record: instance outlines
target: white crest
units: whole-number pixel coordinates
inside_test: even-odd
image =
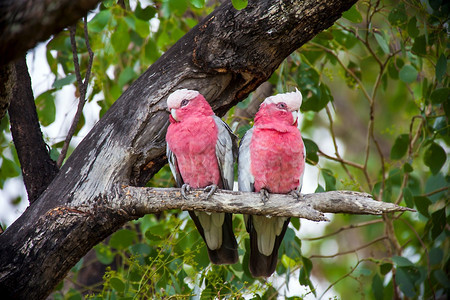
[[[302,95],[300,91],[296,88],[296,91],[287,93],[279,94],[272,96],[269,97],[264,100],[263,103],[267,104],[284,102],[285,103],[286,103],[290,111],[295,111],[299,110],[302,103]]]
[[[168,108],[179,108],[182,100],[187,99],[185,100],[190,100],[195,98],[200,94],[198,91],[185,89],[181,89],[177,90],[168,96],[167,100],[167,104]]]

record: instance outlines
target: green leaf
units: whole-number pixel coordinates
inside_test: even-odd
[[[141,20],[139,19],[135,19],[135,29],[139,36],[143,38],[147,38],[150,34],[150,30],[149,23]]]
[[[321,83],[317,91],[317,93],[313,93],[311,97],[309,97],[302,103],[301,110],[304,111],[313,111],[318,112],[324,108],[328,103],[329,102],[333,100],[329,87],[325,84]]]
[[[141,8],[141,4],[139,1],[134,12],[136,17],[144,21],[147,21],[154,17],[157,12],[155,8],[154,7],[150,5],[144,8],[145,9]]]
[[[426,55],[426,37],[423,35],[416,37],[414,41],[413,46],[411,49],[411,50],[414,54],[421,55]]]
[[[424,156],[424,162],[430,169],[430,170],[434,175],[437,174],[445,163],[446,159],[446,153],[444,149],[439,145],[433,142],[426,150]]]
[[[414,15],[409,21],[407,27],[408,35],[412,38],[416,38],[419,34],[420,32],[417,26],[417,19]]]
[[[117,231],[111,235],[111,237],[109,241],[109,245],[114,248],[119,249],[123,249],[128,247],[133,244],[137,236],[137,235],[136,231],[134,231],[127,229],[122,229],[118,231]]]
[[[414,171],[413,167],[411,166],[412,165],[406,162],[403,166],[403,171],[406,173],[410,173]]]
[[[132,67],[127,66],[125,69],[123,69],[119,76],[118,83],[121,89],[123,86],[131,81],[137,76]]]
[[[391,263],[384,263],[380,265],[380,273],[383,275],[385,275],[390,272],[393,266]]]
[[[408,187],[404,187],[406,188],[403,188],[403,197],[407,206],[407,207],[412,208],[414,207],[414,197],[411,191]]]
[[[137,255],[146,256],[150,254],[151,250],[150,246],[147,244],[143,243],[139,243],[137,244],[133,244],[130,248],[130,252],[135,255]]]
[[[306,159],[307,163],[309,163],[313,165],[315,165],[318,163],[319,159],[318,154],[317,154],[319,149],[316,143],[313,141],[309,139],[304,138],[303,140],[306,150]]]
[[[55,97],[53,93],[54,89],[45,92],[38,96],[35,100],[36,107],[38,114],[40,123],[44,126],[47,126],[51,124],[55,121],[56,111],[55,102],[54,104]]]
[[[414,290],[414,284],[411,279],[403,268],[398,268],[395,275],[395,280],[399,286],[402,292],[408,297],[414,297],[416,294]]]
[[[151,226],[145,233],[145,237],[150,240],[153,241],[160,241],[165,239],[167,235],[167,228],[162,224],[158,224]]]
[[[88,24],[88,28],[89,32],[96,33],[101,32],[105,27],[108,23],[111,18],[111,10],[107,9],[103,10],[102,10],[97,14],[92,19]]]
[[[442,82],[442,80],[445,74],[446,74],[447,64],[447,60],[446,56],[442,53],[439,58],[436,64],[435,73],[436,73],[436,77],[439,82]]]
[[[191,3],[194,7],[199,8],[203,8],[206,2],[206,0],[190,0]]]
[[[232,0],[232,4],[235,9],[237,10],[241,10],[247,7],[248,3],[248,0]]]
[[[342,16],[343,17],[348,20],[354,23],[361,23],[363,19],[361,14],[357,9],[356,5],[353,5],[351,8],[343,13]]]
[[[436,211],[432,213],[431,217],[432,225],[431,232],[431,236],[432,240],[434,240],[445,230],[446,222],[446,218],[445,207],[441,209]]]
[[[383,290],[384,288],[383,283],[379,275],[377,274],[375,274],[372,280],[372,289],[374,296],[375,299],[378,300],[383,300]]]
[[[406,153],[408,148],[409,142],[409,135],[407,134],[402,134],[397,137],[391,150],[390,157],[393,160],[398,160],[402,158]]]
[[[146,60],[147,59],[152,63],[157,60],[160,56],[160,54],[157,45],[154,40],[150,39],[145,46],[145,50],[144,51]]]
[[[126,22],[122,19],[118,19],[117,22],[118,24],[113,32],[111,36],[111,42],[114,49],[117,53],[118,54],[120,54],[126,51],[130,42],[130,36],[128,32],[128,26]]]
[[[429,217],[429,206],[431,205],[431,201],[426,197],[422,196],[415,196],[414,198],[414,202],[417,209],[419,213],[426,217]]]
[[[429,252],[430,263],[431,265],[435,265],[441,263],[443,259],[444,254],[443,253],[442,249],[438,248],[431,248]]]
[[[94,247],[96,254],[97,259],[103,264],[106,265],[113,263],[114,255],[111,250],[108,246],[102,243],[99,244],[98,244]]]
[[[442,198],[446,197],[446,191],[441,189],[448,187],[449,183],[441,172],[437,174],[432,176],[429,176],[426,182],[425,187],[425,193],[429,193],[433,194],[428,197],[432,202],[433,203],[435,203]],[[436,192],[436,190],[440,190],[439,189],[443,190],[440,192]]]
[[[66,77],[61,79],[55,80],[52,86],[52,88],[58,89],[63,87],[63,86],[71,84],[75,82],[76,80],[76,76],[75,74],[71,74]]]
[[[336,190],[336,179],[332,171],[327,169],[323,169],[322,168],[321,173],[325,181],[326,187],[326,191],[331,191]]]
[[[4,157],[2,157],[2,159],[0,171],[0,177],[5,178],[9,178],[16,177],[20,175],[20,169],[18,165],[17,165],[12,161]]]
[[[403,24],[406,23],[407,19],[407,13],[406,15],[405,5],[402,3],[398,5],[395,8],[390,11],[388,18],[389,22],[394,26],[398,26]]]
[[[299,230],[300,228],[300,222],[299,218],[291,218],[291,220],[290,221],[293,226],[296,230]]]
[[[433,273],[434,278],[445,288],[448,289],[450,288],[450,281],[448,278],[448,274],[447,274],[441,269],[437,269],[439,270],[435,270]]]
[[[446,87],[442,88],[439,88],[433,91],[430,97],[432,103],[435,104],[439,104],[447,100],[449,96],[450,92],[450,88]]]
[[[111,279],[110,277],[110,283],[112,288],[120,293],[122,293],[124,291],[125,287],[125,285],[122,280],[116,277],[112,277]]]
[[[177,16],[182,16],[186,10],[187,8],[187,0],[168,0],[168,4],[169,8],[171,14],[175,14]]]
[[[399,267],[413,266],[413,263],[408,259],[404,257],[398,256],[394,256],[393,255],[392,260],[398,268]]]
[[[411,65],[407,65],[403,66],[399,73],[399,77],[402,81],[406,83],[410,83],[414,82],[417,78],[418,74],[418,71]]]
[[[385,54],[389,54],[390,52],[389,46],[388,42],[385,37],[381,32],[375,32],[375,34],[374,35],[377,42],[381,48],[382,50]]]

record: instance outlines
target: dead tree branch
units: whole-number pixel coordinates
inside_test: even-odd
[[[193,210],[211,212],[222,212],[257,215],[261,215],[305,218],[314,221],[329,221],[323,213],[336,213],[380,215],[384,213],[403,211],[415,211],[392,203],[381,202],[373,200],[371,195],[365,193],[348,191],[333,191],[321,193],[305,194],[302,200],[298,201],[290,195],[280,194],[270,194],[269,200],[265,203],[261,201],[260,193],[253,193],[223,190],[219,190],[207,200],[203,190],[193,190],[185,200],[181,195],[179,188],[146,188],[127,186],[119,189],[117,196],[124,198],[119,201],[115,198],[113,203],[120,203],[121,208],[126,210],[128,214],[140,216],[144,214],[161,212],[170,209]]]

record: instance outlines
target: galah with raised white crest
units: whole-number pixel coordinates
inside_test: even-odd
[[[305,165],[305,150],[303,142],[298,126],[298,114],[302,101],[301,93],[296,88],[295,92],[280,94],[266,98],[262,103],[254,118],[254,126],[246,132],[240,143],[238,163],[238,182],[240,191],[260,192],[263,200],[268,201],[270,193],[291,194],[299,200],[301,199],[300,193]],[[288,226],[290,218],[284,217],[273,217],[245,215],[246,228],[250,235],[250,251],[249,270],[254,277],[269,277],[276,269],[279,248]]]
[[[169,95],[167,102],[170,124],[168,128],[166,137],[167,145],[167,155],[172,173],[184,197],[193,188],[204,188],[208,192],[208,199],[218,188],[232,190],[234,180],[234,163],[237,156],[237,138],[232,132],[228,125],[215,115],[209,104],[201,94],[197,91],[185,89],[180,89]],[[237,245],[232,226],[232,213],[215,213],[188,211],[207,246],[210,261],[214,264],[235,264],[238,260]]]

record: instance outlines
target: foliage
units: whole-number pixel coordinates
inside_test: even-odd
[[[193,223],[185,212],[171,211],[158,216],[149,215],[129,224],[95,247],[97,261],[109,267],[98,286],[80,286],[76,280],[88,263],[81,261],[52,295],[57,299],[76,299],[85,294],[94,299],[177,298],[235,298],[274,299],[280,292],[292,295],[286,288],[293,282],[305,288],[295,297],[332,295],[344,299],[364,298],[385,299],[404,296],[410,298],[431,298],[449,294],[448,265],[449,253],[447,204],[449,199],[448,150],[450,142],[448,120],[450,115],[448,64],[448,4],[438,1],[361,1],[347,11],[339,21],[286,59],[270,80],[277,92],[284,92],[296,85],[304,96],[302,132],[307,150],[307,160],[320,174],[316,191],[348,189],[372,193],[375,199],[400,204],[416,209],[418,213],[393,214],[379,217],[335,215],[322,236],[300,240],[300,221],[293,220],[281,247],[276,280],[253,279],[248,272],[248,239],[241,216],[235,216],[233,221],[240,248],[240,263],[232,266],[212,266],[208,261],[206,251]],[[143,2],[105,0],[90,17],[88,24],[90,44],[95,54],[87,99],[100,105],[100,118],[128,86],[172,45],[216,7],[202,0],[172,0]],[[57,94],[64,86],[77,85],[69,33],[67,29],[48,42],[46,58],[55,79],[51,88],[35,98],[41,124],[45,126],[55,123]],[[2,188],[6,180],[20,175],[19,163],[10,137],[8,119],[1,121],[0,149],[1,161],[0,184]],[[79,21],[76,38],[82,77],[88,66],[88,54],[83,32],[83,24]],[[173,186],[170,170],[166,166],[150,181],[149,186]],[[248,1],[232,0],[234,7],[242,10]],[[227,116],[228,123],[234,123],[234,107]],[[78,135],[85,124],[82,117],[74,135]],[[53,152],[61,151],[62,142],[51,145]],[[241,136],[250,125],[235,129]],[[237,106],[244,110],[251,98]],[[318,289],[319,282],[329,283],[326,288]],[[331,142],[332,147],[326,147],[324,140]]]

